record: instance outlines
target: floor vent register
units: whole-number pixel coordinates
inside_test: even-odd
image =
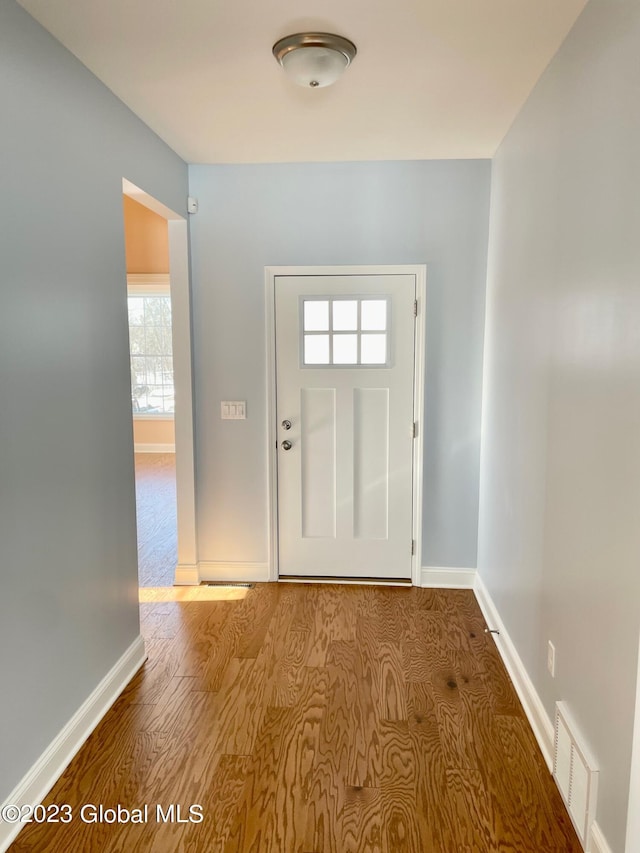
[[[590,853],[590,827],[595,818],[598,780],[598,770],[580,735],[565,702],[557,702],[556,707],[554,747],[553,774],[579,838],[586,853]]]

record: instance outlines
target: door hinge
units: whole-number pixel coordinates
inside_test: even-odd
[[[417,424],[414,420],[414,422],[412,422],[412,438],[414,438],[415,439],[417,435]]]
[[[415,539],[412,539],[411,542],[411,554],[412,556],[415,555]]]
[[[418,316],[418,301],[416,300],[414,301],[413,312],[413,316],[416,317]]]

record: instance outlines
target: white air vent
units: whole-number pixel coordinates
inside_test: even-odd
[[[590,836],[589,831],[591,824],[595,818],[598,776],[596,766],[581,740],[574,722],[564,702],[557,702],[556,707],[553,774],[585,852],[589,853]]]

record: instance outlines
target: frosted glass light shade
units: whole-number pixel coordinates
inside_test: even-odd
[[[355,44],[340,36],[326,33],[302,33],[283,38],[274,45],[273,54],[293,82],[303,87],[318,88],[325,87],[335,82],[348,66],[356,54]]]
[[[304,47],[287,53],[283,58],[282,65],[285,71],[292,81],[301,86],[316,88],[324,87],[332,84],[341,76],[348,64],[345,56],[337,51],[320,47]]]

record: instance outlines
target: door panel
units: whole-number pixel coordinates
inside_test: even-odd
[[[335,389],[301,388],[301,394],[299,439],[301,472],[300,477],[301,490],[302,538],[336,538],[336,474],[335,470],[336,454],[336,399]]]
[[[377,539],[386,540],[388,536],[389,447],[389,388],[354,388],[354,433],[353,437],[354,455],[354,537],[358,539]]]
[[[279,561],[281,575],[411,579],[414,350],[415,340],[415,275],[317,276],[275,276]],[[282,421],[290,421],[292,427],[285,429]]]

